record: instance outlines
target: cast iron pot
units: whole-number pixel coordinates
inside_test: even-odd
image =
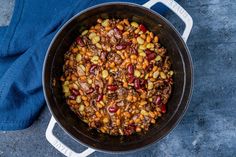
[[[186,11],[173,0],[151,0],[144,4],[143,6],[131,3],[105,3],[87,9],[79,13],[73,17],[61,28],[52,41],[45,58],[43,73],[43,86],[46,102],[54,118],[52,118],[46,132],[46,137],[50,143],[56,147],[61,152],[67,156],[87,156],[95,150],[99,151],[117,153],[124,152],[128,152],[140,149],[160,140],[170,132],[177,124],[183,116],[188,106],[191,94],[193,82],[193,73],[191,56],[185,42],[187,39],[192,27],[192,19]],[[127,18],[131,21],[142,23],[151,31],[158,35],[161,43],[167,50],[172,62],[172,68],[174,71],[174,83],[172,93],[167,105],[167,113],[157,120],[156,124],[151,126],[148,132],[144,134],[136,134],[129,136],[112,136],[105,134],[99,133],[95,130],[89,130],[88,125],[81,121],[69,108],[65,101],[62,91],[62,86],[60,81],[60,77],[63,73],[63,60],[64,54],[69,48],[72,43],[83,30],[95,24],[97,18]],[[152,6],[159,1],[164,4],[174,11],[185,23],[186,27],[182,37],[174,27],[163,17],[157,13],[149,9]],[[52,134],[52,129],[56,122],[60,125],[62,129],[70,135],[77,141],[90,148],[82,153],[76,153],[61,142]],[[53,82],[56,84],[53,87]]]

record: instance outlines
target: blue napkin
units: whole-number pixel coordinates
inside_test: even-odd
[[[109,1],[107,0],[93,0],[89,1],[81,0],[46,0],[42,1],[28,0],[17,0],[15,6],[13,16],[10,25],[7,27],[0,27],[0,130],[13,130],[24,129],[32,124],[39,114],[42,107],[45,103],[42,88],[41,78],[42,76],[42,68],[44,57],[51,40],[60,27],[71,17],[82,10],[90,6]],[[127,2],[131,2],[140,4],[144,4],[147,0],[130,0]],[[161,13],[166,9],[159,6],[154,7],[155,10]]]

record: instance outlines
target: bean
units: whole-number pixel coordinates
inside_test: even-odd
[[[90,104],[88,101],[84,101],[84,105],[87,106],[91,105]]]
[[[78,104],[81,103],[81,98],[82,97],[78,96],[76,97],[76,101]]]
[[[116,121],[116,125],[119,126],[120,124],[120,119],[117,119]]]
[[[136,79],[135,78],[133,75],[129,75],[128,78],[128,83],[134,83],[132,82]]]
[[[144,34],[147,30],[146,27],[142,24],[141,25],[140,23],[139,28]]]
[[[82,112],[84,111],[84,105],[81,104],[79,108],[79,111]]]
[[[130,118],[131,116],[129,112],[125,112],[123,113],[126,118]]]
[[[135,27],[136,29],[138,27],[138,23],[134,22],[131,22],[131,26]]]
[[[109,24],[109,19],[104,20],[102,23],[101,23],[103,27],[107,27]]]
[[[128,67],[128,72],[129,74],[133,74],[134,72],[134,66],[131,64],[129,64]]]
[[[120,24],[118,24],[117,27],[119,30],[123,30],[123,26]]]
[[[160,105],[161,101],[161,97],[159,96],[157,96],[154,102],[156,105]]]
[[[76,53],[80,50],[76,47],[72,49],[72,53]]]
[[[92,39],[92,43],[95,44],[96,44],[100,41],[100,37],[98,36],[94,36]]]
[[[110,106],[109,105],[108,110],[110,113],[115,113],[118,109],[118,107],[114,106]]]
[[[153,32],[150,32],[150,37],[153,38],[154,38],[154,36]]]
[[[162,104],[161,107],[161,111],[162,113],[166,113],[166,104]]]
[[[136,78],[134,81],[134,85],[135,89],[140,89],[140,80]]]
[[[100,18],[98,18],[97,21],[98,23],[102,23],[102,19]]]
[[[77,44],[82,47],[86,46],[85,45],[83,41],[80,37],[77,37],[76,40]]]
[[[151,37],[148,35],[146,38],[146,42],[149,43],[151,42]]]
[[[145,88],[146,83],[147,85],[147,80],[141,79],[140,80],[140,86],[143,88]]]
[[[149,90],[153,89],[153,84],[150,80],[148,83],[148,88]]]
[[[73,89],[72,88],[71,93],[76,96],[80,94],[79,93],[77,90]]]
[[[119,88],[115,85],[109,85],[107,86],[108,90],[113,91],[115,91]]]
[[[122,50],[126,48],[126,45],[122,44],[120,45],[116,45],[116,49],[118,50]]]
[[[88,98],[85,96],[80,97],[82,98],[82,100],[86,101]]]
[[[152,53],[148,55],[146,56],[148,57],[146,57],[149,62],[154,59],[155,59],[157,55],[156,54],[154,51],[153,53]]]
[[[160,72],[160,75],[162,79],[166,79],[166,76],[164,72]]]
[[[99,86],[97,85],[96,84],[95,89],[98,93],[99,89]]]
[[[86,91],[86,94],[90,94],[94,92],[94,88],[90,87],[89,90]]]
[[[158,36],[155,36],[154,39],[154,43],[157,43],[159,39]]]
[[[103,98],[103,94],[99,94],[96,101],[98,102],[102,100]]]
[[[90,33],[88,37],[89,37],[90,40],[92,40],[92,38],[96,36],[96,33],[92,32],[93,33]]]
[[[154,48],[154,44],[153,43],[149,43],[146,45],[147,49],[151,49]]]
[[[87,34],[88,32],[88,30],[84,30],[81,34],[83,36]]]
[[[136,127],[136,132],[141,132],[141,128],[140,127]]]
[[[93,64],[90,68],[90,72],[91,74],[95,74],[95,70],[97,67],[97,65]]]
[[[82,57],[81,54],[77,54],[76,56],[76,60],[77,62],[81,61]]]
[[[126,25],[129,26],[130,24],[128,20],[129,19],[125,19],[123,20]]]
[[[144,45],[144,41],[141,37],[137,37],[137,40],[138,44],[142,45],[143,43]]]
[[[141,76],[141,72],[137,70],[134,70],[134,76],[136,77],[140,77]]]
[[[107,70],[103,70],[102,73],[102,77],[105,78],[109,75]]]
[[[159,72],[157,71],[156,70],[153,74],[153,78],[155,78],[155,79],[159,76]]]
[[[103,120],[103,123],[108,123],[109,121],[109,120],[106,116]]]
[[[147,111],[142,109],[140,113],[144,116],[147,116],[148,114],[148,112]],[[141,117],[140,116],[140,118],[141,118]]]
[[[74,100],[75,98],[75,96],[73,95],[71,95],[67,98]]]
[[[113,82],[113,77],[109,77],[108,81],[108,85],[111,85]]]
[[[149,64],[146,69],[146,71],[150,72],[150,70],[151,72],[153,68],[153,64]]]

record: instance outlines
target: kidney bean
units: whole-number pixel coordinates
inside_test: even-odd
[[[113,30],[114,30],[114,36],[118,39],[120,39],[122,37],[121,34],[120,30],[119,29],[115,27]]]
[[[147,80],[141,79],[140,80],[140,86],[143,88],[145,88],[145,86],[147,82]]]
[[[154,102],[156,105],[160,105],[161,101],[161,97],[159,96],[158,95]]]
[[[75,100],[76,97],[74,95],[70,95],[69,98],[70,99]]]
[[[133,74],[134,72],[134,66],[131,64],[129,64],[128,67],[128,72],[129,74]]]
[[[146,27],[142,24],[141,25],[140,23],[139,28],[144,34],[147,30]]]
[[[77,44],[82,47],[86,46],[85,45],[83,41],[80,37],[77,37],[76,40]]]
[[[119,109],[115,106],[110,106],[109,105],[108,110],[110,113],[114,113]]]
[[[150,72],[150,70],[151,72],[153,68],[153,64],[149,64],[146,69],[146,71]]]
[[[103,98],[103,94],[99,94],[96,101],[98,102],[102,100]]]
[[[134,83],[132,82],[136,79],[135,78],[133,75],[129,75],[128,78],[128,83]]]
[[[107,52],[102,52],[100,57],[102,61],[105,61],[107,56]]]
[[[144,52],[147,54],[145,55],[149,55],[155,51],[152,51],[148,49],[147,48]]]
[[[156,54],[154,51],[152,54],[151,52],[148,56],[147,54],[147,59],[149,62],[154,59],[155,59],[157,55]]]
[[[90,68],[90,70],[89,70],[91,74],[95,74],[95,70],[97,67],[97,65],[93,64]]]
[[[115,85],[109,85],[107,86],[108,90],[113,91],[115,91],[119,88]]]
[[[130,48],[131,55],[132,54],[138,55],[138,53],[136,49],[134,48]]]
[[[79,93],[76,89],[72,89],[71,92],[74,96],[80,95],[79,94]]]
[[[116,45],[116,49],[118,50],[122,50],[126,48],[126,45],[122,44],[118,45]]]
[[[86,94],[90,94],[93,93],[94,89],[95,88],[90,87],[89,90],[86,91]]]
[[[162,113],[166,113],[166,104],[162,104],[161,107],[161,111]]]
[[[134,81],[134,85],[135,89],[140,89],[140,80],[136,78]]]
[[[132,44],[132,42],[125,42],[124,45],[129,46],[133,45]]]

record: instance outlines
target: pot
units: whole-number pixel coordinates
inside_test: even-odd
[[[191,57],[189,51],[185,42],[186,42],[191,30],[193,24],[191,16],[179,5],[174,0],[151,0],[146,3],[143,6],[131,3],[117,3],[119,2],[101,4],[87,9],[79,13],[70,19],[56,34],[49,47],[45,58],[43,70],[43,88],[46,101],[52,115],[49,125],[46,132],[46,138],[53,146],[66,156],[86,156],[96,151],[100,151],[110,153],[120,153],[134,151],[145,148],[150,145],[160,140],[170,132],[178,123],[183,116],[188,106],[193,88],[193,69]],[[100,133],[95,130],[89,130],[87,125],[78,118],[68,107],[63,96],[60,78],[63,72],[62,66],[64,61],[64,54],[69,48],[72,43],[75,39],[83,30],[96,23],[96,19],[100,17],[103,18],[127,18],[131,21],[142,23],[151,31],[158,35],[161,43],[167,50],[172,62],[172,69],[174,70],[175,74],[173,78],[174,82],[172,93],[167,105],[167,112],[162,117],[158,119],[155,125],[150,126],[149,130],[144,134],[136,134],[124,137],[120,136],[113,136]],[[177,31],[168,20],[150,9],[156,2],[160,2],[168,7],[182,19],[185,24],[185,29],[182,36]],[[89,148],[81,153],[76,153],[65,145],[52,133],[55,123],[58,123],[62,129],[75,139],[79,143]]]

